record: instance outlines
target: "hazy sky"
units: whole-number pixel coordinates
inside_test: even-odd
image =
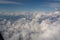
[[[60,0],[0,0],[0,11],[51,11],[57,9],[59,9],[60,7]]]

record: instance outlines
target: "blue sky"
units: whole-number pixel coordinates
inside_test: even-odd
[[[0,0],[0,11],[13,11],[11,12],[16,11],[51,11],[56,9],[60,9],[60,0]]]

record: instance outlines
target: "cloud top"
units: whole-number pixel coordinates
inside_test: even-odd
[[[0,31],[1,31],[3,36],[5,40],[60,40],[60,31],[59,33],[60,29],[60,11],[56,11],[52,12],[47,12],[49,13],[43,12],[24,12],[28,14],[22,14],[23,15],[26,17],[20,18],[14,22],[12,22],[6,19],[1,20],[0,25]],[[22,12],[21,11],[21,13],[22,13]],[[15,14],[15,16],[16,16],[16,15]],[[17,16],[18,16],[18,15],[17,14]],[[29,20],[29,18],[30,18],[30,19]],[[21,14],[20,14],[20,15],[21,15]]]

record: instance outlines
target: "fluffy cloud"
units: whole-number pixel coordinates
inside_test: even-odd
[[[1,20],[1,22],[0,22],[0,30],[5,40],[60,40],[60,32],[59,31],[60,31],[60,12],[59,11],[55,11],[55,12],[49,12],[49,13],[46,13],[46,12],[30,12],[30,13],[29,12],[24,12],[24,13],[27,13],[28,15],[24,15],[24,14],[22,14],[23,15],[27,17],[20,18],[14,22],[11,22],[12,21],[6,20],[5,18],[4,20]],[[28,18],[31,18],[31,19],[28,19]],[[21,15],[21,14],[20,15]],[[18,16],[18,15],[17,15]]]

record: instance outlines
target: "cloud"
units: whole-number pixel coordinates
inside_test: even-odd
[[[0,30],[2,33],[3,36],[3,35],[5,40],[60,40],[60,32],[59,31],[60,31],[60,12],[55,11],[55,12],[48,12],[47,14],[46,12],[21,12],[21,14],[17,13],[17,14],[21,15],[21,14],[24,15],[26,17],[20,18],[14,22],[10,21],[6,19],[1,20],[0,24],[1,24],[1,22],[3,22],[3,24],[2,25],[0,25]],[[28,15],[25,14],[22,14],[22,13],[27,13]],[[31,19],[29,19],[27,17],[29,17],[29,18],[32,17]],[[17,18],[15,17],[15,18]],[[6,23],[4,24],[4,23]],[[16,14],[15,14],[16,15]],[[17,15],[18,16],[18,15]],[[1,17],[2,18],[2,17]]]
[[[52,0],[55,1],[60,1],[60,0]]]
[[[39,6],[43,6],[51,8],[55,8],[59,10],[60,10],[60,3],[58,2],[46,2],[43,4]]]
[[[50,3],[50,7],[55,7],[53,8],[58,7],[56,8],[60,7],[60,4],[59,6],[60,3],[54,3]]]
[[[51,3],[47,6],[53,8],[54,8],[58,10],[60,10],[60,3]]]
[[[19,2],[18,2],[6,1],[2,0],[4,1],[0,1],[0,4],[23,4]]]

